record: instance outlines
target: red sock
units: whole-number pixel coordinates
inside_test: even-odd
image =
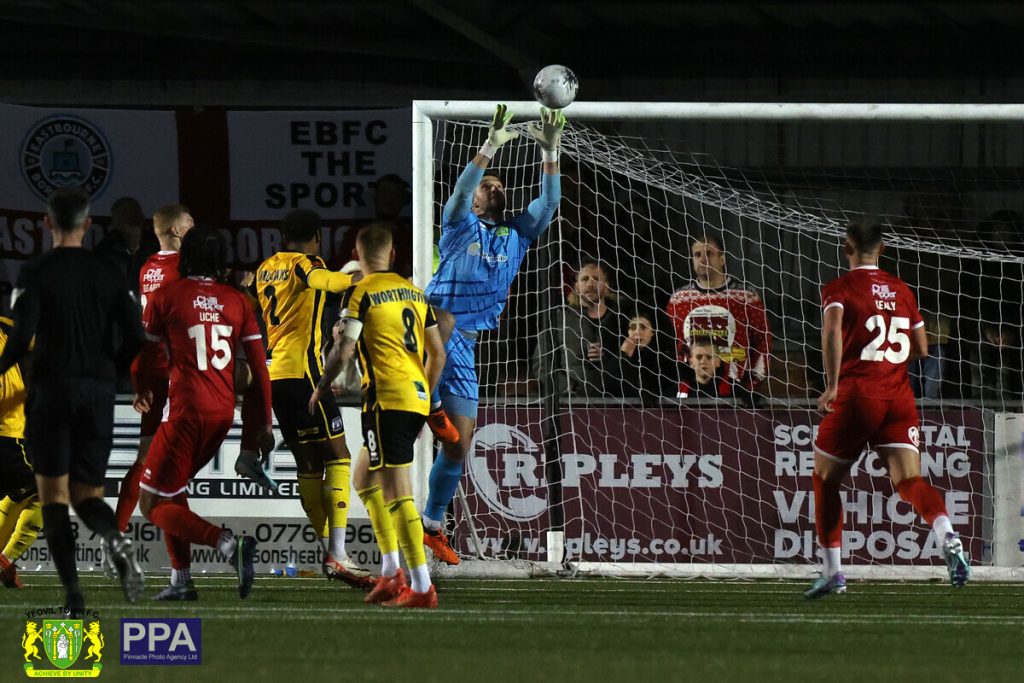
[[[895,488],[903,500],[910,503],[914,509],[928,524],[932,524],[936,517],[947,515],[947,512],[942,497],[937,490],[919,476],[902,480]]]
[[[131,517],[137,506],[139,498],[139,482],[143,469],[141,463],[133,463],[128,469],[122,481],[115,513],[118,529],[122,532],[126,531]]]
[[[191,545],[188,540],[175,535],[169,532],[165,532],[165,541],[172,568],[178,570],[185,569],[190,567],[190,557]],[[170,500],[188,509],[187,494],[183,491]]]
[[[187,507],[173,500],[160,499],[150,512],[149,519],[167,534],[171,534],[180,538],[185,542],[213,547],[217,547],[222,529],[205,520]]]
[[[815,517],[817,534],[820,546],[824,548],[840,547],[842,539],[843,511],[839,490],[839,482],[826,482],[815,472],[812,477],[815,499]]]

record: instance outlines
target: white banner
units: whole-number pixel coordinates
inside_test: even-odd
[[[108,215],[111,204],[123,195],[138,199],[147,215],[159,206],[178,200],[178,153],[176,121],[173,112],[87,109],[53,109],[0,105],[0,171],[3,190],[0,208],[10,211],[41,211],[50,193],[57,187],[83,186],[93,199],[93,214]]]
[[[406,109],[334,112],[229,112],[227,116],[231,178],[231,220],[279,220],[295,208],[313,209],[326,219],[370,218],[373,214],[371,184],[380,176],[393,173],[404,179],[411,178],[411,156],[410,110]]]

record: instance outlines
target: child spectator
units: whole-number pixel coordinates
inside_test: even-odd
[[[710,337],[698,337],[688,341],[689,352],[686,365],[681,368],[678,393],[678,398],[724,398],[732,395],[732,387],[721,371],[722,362]]]

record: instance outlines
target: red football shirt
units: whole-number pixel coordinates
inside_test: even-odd
[[[161,251],[148,258],[140,271],[139,280],[140,301],[144,312],[150,299],[155,291],[165,285],[180,279],[178,267],[181,253],[175,251]],[[169,367],[166,355],[161,347],[146,344],[132,365],[132,375],[136,378],[139,367],[145,368],[147,373],[147,381],[156,380],[166,381],[169,375]]]
[[[244,294],[228,285],[203,278],[186,278],[162,287],[151,295],[143,314],[143,324],[149,341],[166,343],[170,357],[170,383],[168,395],[168,415],[170,419],[183,415],[201,415],[210,419],[232,419],[235,405],[234,371],[235,351],[240,344],[262,339],[250,301]]]
[[[842,308],[842,352],[838,394],[872,398],[892,398],[910,391],[907,365],[911,349],[911,331],[924,325],[913,294],[907,285],[897,277],[874,266],[861,266],[828,283],[822,290],[823,311],[836,307]]]

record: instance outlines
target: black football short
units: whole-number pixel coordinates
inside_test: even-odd
[[[373,471],[385,467],[391,468],[408,466],[413,462],[415,442],[426,420],[426,416],[409,411],[391,410],[375,410],[362,412],[362,422],[363,440],[369,454],[369,469]]]
[[[321,398],[316,415],[309,415],[308,404],[315,385],[308,379],[280,379],[271,381],[273,410],[277,419],[280,430],[286,442],[303,444],[337,438],[343,436],[344,430],[341,414],[333,395],[329,392]]]
[[[31,384],[26,407],[26,437],[29,459],[36,474],[48,477],[69,476],[70,481],[95,486],[103,486],[111,449],[114,419],[115,383],[86,378],[66,378]]]
[[[36,489],[34,474],[27,458],[24,440],[12,437],[0,436],[0,498],[7,496],[16,502],[20,502],[35,493]]]

